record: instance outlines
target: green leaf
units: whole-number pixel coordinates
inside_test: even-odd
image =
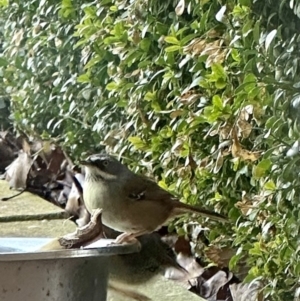
[[[242,6],[246,6],[250,7],[252,5],[252,1],[250,0],[239,0],[239,2]]]
[[[269,181],[264,184],[264,189],[272,191],[276,190],[276,186],[274,182],[271,180]]]
[[[236,94],[240,93],[242,91],[249,91],[253,89],[254,86],[255,88],[256,82],[257,81],[252,81],[254,82],[244,82],[243,84],[239,85],[237,89],[235,91]]]
[[[231,51],[231,55],[233,59],[234,60],[239,63],[241,62],[241,58],[239,53],[237,49],[232,49]]]
[[[114,32],[116,36],[122,36],[124,33],[124,28],[122,22],[119,22],[115,24],[114,28]]]
[[[86,83],[90,82],[90,78],[89,78],[88,74],[83,74],[77,77],[77,81],[80,83]]]
[[[223,103],[221,97],[218,95],[214,95],[212,101],[212,102],[214,106],[215,107],[219,110],[221,111],[223,108]]]
[[[139,44],[141,49],[145,52],[148,52],[151,45],[151,40],[147,38],[145,38],[141,40],[140,44]]]
[[[8,64],[8,62],[6,58],[2,57],[0,57],[0,67],[7,66]]]
[[[217,89],[221,89],[220,90],[225,88],[227,84],[227,82],[222,78],[220,78],[215,82],[215,86]]]
[[[8,0],[0,0],[0,6],[4,7],[8,6],[9,2]]]
[[[158,182],[158,185],[162,188],[166,190],[168,190],[168,186],[164,180],[162,180]]]
[[[164,39],[167,43],[172,44],[179,45],[180,43],[176,37],[170,36],[165,37]]]
[[[243,37],[247,37],[249,34],[250,33],[253,31],[253,20],[248,20],[245,25],[244,25],[242,29]]]
[[[216,80],[220,78],[225,80],[226,78],[226,73],[222,65],[220,64],[214,64],[211,66],[212,72],[216,77]]]
[[[237,264],[241,258],[243,256],[239,255],[235,255],[233,256],[232,256],[229,262],[229,269],[233,271],[234,271],[237,265]]]
[[[156,98],[156,93],[154,92],[147,92],[144,97],[145,100],[148,101],[154,101]]]
[[[165,52],[169,53],[170,52],[174,52],[180,50],[182,47],[178,45],[172,45],[174,46],[170,46],[165,48]]]
[[[269,159],[265,159],[261,161],[257,164],[257,165],[253,167],[253,175],[256,179],[264,177],[269,170],[272,164],[271,160]]]
[[[136,136],[132,136],[128,138],[128,141],[137,149],[144,149],[146,145],[145,143],[140,137]]]
[[[106,38],[103,40],[103,43],[107,45],[111,45],[115,43],[120,41],[120,38],[118,37],[111,36]]]
[[[259,43],[260,33],[260,26],[259,22],[256,22],[253,29],[253,37],[254,41],[258,44]]]
[[[118,84],[115,82],[111,82],[106,85],[106,89],[109,91],[117,90],[118,88]]]

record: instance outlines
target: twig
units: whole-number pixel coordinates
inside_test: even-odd
[[[22,194],[22,193],[26,191],[26,189],[25,189],[20,192],[12,196],[8,197],[1,198],[2,201],[6,201],[13,198],[18,196]]]
[[[83,246],[88,243],[91,243],[95,238],[99,237],[103,233],[101,216],[102,210],[98,209],[92,214],[91,221],[85,226],[81,228],[77,228],[76,231],[63,237],[62,237],[58,240],[60,245],[67,249],[76,248]]]

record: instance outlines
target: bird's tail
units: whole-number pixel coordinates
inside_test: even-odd
[[[173,213],[174,215],[178,215],[186,213],[194,213],[202,215],[202,216],[210,218],[210,219],[222,222],[228,222],[228,219],[224,216],[218,213],[208,210],[194,206],[182,203],[183,202],[177,202],[180,204],[176,204],[175,208],[173,209]]]

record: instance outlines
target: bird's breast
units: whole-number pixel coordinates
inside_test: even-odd
[[[101,208],[104,210],[112,206],[111,201],[114,197],[113,194],[107,185],[99,181],[95,182],[96,181],[86,181],[84,184],[83,190],[83,194],[84,202],[88,210],[91,214],[94,209]]]
[[[132,231],[131,224],[124,223],[124,213],[126,217],[126,203],[122,197],[119,185],[112,185],[112,186],[101,183],[89,182],[90,181],[84,183],[83,192],[84,202],[87,209],[91,214],[95,208],[102,209],[102,223],[107,226],[113,229],[121,232],[126,231]],[[108,188],[113,186],[113,189]]]

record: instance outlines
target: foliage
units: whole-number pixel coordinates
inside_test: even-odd
[[[14,1],[1,9],[3,34],[2,53],[0,63],[3,85],[11,100],[12,119],[16,127],[26,131],[59,137],[66,148],[71,149],[75,158],[85,151],[92,151],[104,148],[119,155],[135,170],[157,176],[161,186],[183,197],[184,201],[213,208],[229,216],[234,227],[215,227],[206,235],[211,244],[234,245],[238,251],[231,261],[231,269],[246,255],[251,268],[246,280],[261,279],[265,285],[265,294],[275,300],[289,300],[300,293],[298,281],[300,274],[300,262],[298,254],[299,212],[299,109],[300,105],[299,50],[299,23],[300,1],[261,1],[239,0],[222,1],[212,0],[151,1],[101,0],[96,2],[64,0],[60,2],[31,0],[26,2]]]

